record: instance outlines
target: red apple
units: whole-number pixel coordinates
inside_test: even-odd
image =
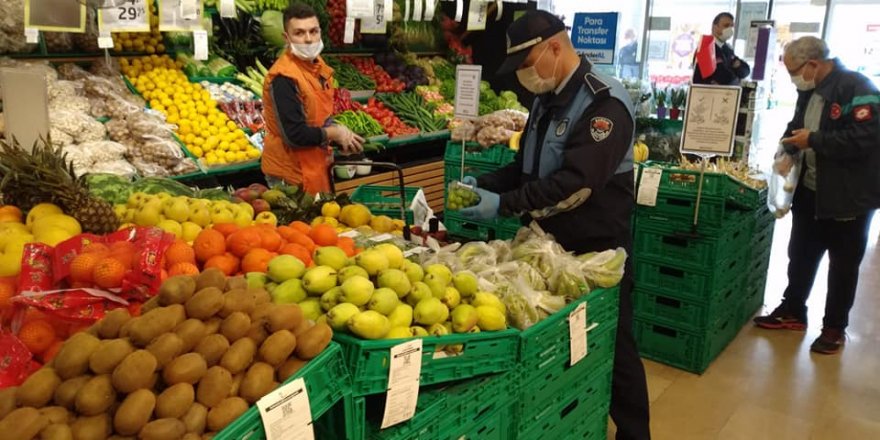
[[[236,196],[232,196],[230,200],[231,202],[236,204],[238,203],[245,202],[245,200],[240,197]]]
[[[252,184],[248,187],[249,190],[254,191],[258,193],[258,197],[262,195],[264,192],[268,191],[268,188],[264,185],[256,183]]]
[[[248,188],[240,188],[233,193],[233,196],[237,197],[244,201],[249,202],[259,198],[256,192],[252,191]]]
[[[256,199],[251,202],[251,204],[254,209],[255,215],[265,211],[269,211],[271,208],[270,204],[265,200],[260,199]]]

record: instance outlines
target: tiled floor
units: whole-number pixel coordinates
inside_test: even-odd
[[[851,313],[848,344],[840,355],[828,356],[809,353],[809,346],[821,329],[827,278],[827,258],[820,268],[809,303],[810,328],[807,332],[773,331],[762,330],[749,325],[742,329],[737,337],[703,375],[695,375],[646,360],[650,396],[653,438],[661,440],[713,439],[832,440],[880,439],[880,299],[880,254],[877,243],[880,224],[880,220],[874,222],[865,259],[861,268],[861,276],[855,305]],[[789,217],[777,222],[765,303],[770,310],[776,306],[787,283],[787,248],[790,226]]]

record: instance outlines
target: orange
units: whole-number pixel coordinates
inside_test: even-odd
[[[289,226],[282,226],[284,225],[277,227],[276,232],[278,232],[280,236],[281,234],[282,239],[283,239],[289,242],[291,241],[289,237],[293,234],[298,232],[297,230]]]
[[[71,261],[70,270],[70,278],[73,283],[84,283],[89,284],[93,282],[93,275],[94,269],[98,262],[103,258],[103,254],[93,253],[83,253],[78,255]]]
[[[313,227],[309,236],[317,246],[335,246],[338,241],[337,233],[334,227],[327,224],[320,224]]]
[[[311,254],[316,247],[315,242],[308,236],[299,232],[291,234],[290,238],[288,239],[289,243],[298,244],[303,247],[307,249]]]
[[[196,259],[195,252],[193,248],[185,242],[181,240],[177,240],[168,247],[165,253],[165,267],[169,268],[178,263],[185,263],[196,264]]]
[[[225,275],[230,276],[239,272],[240,266],[240,259],[230,253],[224,253],[226,254],[214,256],[205,263],[204,269],[212,268],[216,268],[222,271]]]
[[[137,250],[137,246],[131,242],[125,241],[119,241],[112,243],[109,247],[110,253],[135,253]]]
[[[21,221],[21,217],[9,212],[0,212],[0,223],[4,223],[8,222],[13,223],[20,223]]]
[[[84,247],[81,253],[93,253],[104,254],[109,253],[110,249],[108,246],[102,243],[90,243]]]
[[[126,270],[132,269],[138,252],[127,249],[123,247],[120,247],[110,251],[112,252],[107,256],[114,258],[123,264]]]
[[[226,239],[222,233],[213,229],[203,229],[196,238],[193,243],[193,247],[196,257],[199,262],[204,262],[214,256],[226,253]]]
[[[14,282],[0,282],[0,311],[12,307],[11,299],[16,295],[17,291],[16,286]]]
[[[275,252],[281,247],[283,239],[281,235],[272,228],[268,227],[269,228],[264,228],[260,231],[261,243],[262,248],[270,251]]]
[[[50,362],[58,353],[63,346],[65,342],[59,339],[55,339],[52,343],[47,350],[42,353],[41,358],[44,364]]]
[[[352,257],[356,255],[356,251],[354,246],[344,245],[338,245],[339,248],[343,250],[348,257]]]
[[[244,257],[241,262],[241,268],[245,273],[254,272],[267,272],[267,267],[269,262],[275,255],[275,254],[265,249],[260,248],[256,248],[249,251]]]
[[[169,276],[167,271],[165,270],[167,269],[161,269],[160,274],[160,282],[164,282],[168,277]]]
[[[350,237],[345,236],[343,237],[338,237],[337,246],[342,247],[349,247],[353,249],[357,246],[354,239]]]
[[[227,249],[234,255],[241,258],[245,256],[250,251],[256,248],[260,248],[262,244],[262,240],[260,232],[257,228],[248,227],[235,232],[227,237],[226,244]]]
[[[93,280],[96,285],[105,289],[116,288],[121,287],[123,278],[126,270],[124,264],[114,257],[106,257],[99,261],[94,268],[93,275]]]
[[[34,320],[24,324],[19,331],[18,337],[31,352],[38,355],[46,351],[52,345],[56,338],[56,332],[52,325],[47,320]]]
[[[299,244],[295,243],[289,243],[281,248],[279,251],[282,254],[291,255],[297,257],[301,261],[307,266],[311,266],[312,262],[311,254],[308,249]]]
[[[213,224],[212,229],[216,230],[224,235],[224,237],[228,237],[231,234],[240,229],[236,224],[230,223],[221,223],[219,224]]]
[[[22,218],[22,211],[17,207],[13,205],[3,205],[0,209],[0,215],[4,218],[9,218],[9,220],[5,220],[3,221],[21,222]]]
[[[294,229],[295,229],[303,234],[307,235],[309,234],[311,230],[311,226],[308,224],[302,221],[297,220],[290,223],[289,226]]]
[[[199,274],[199,270],[197,266],[193,263],[187,262],[179,262],[170,266],[167,272],[169,276],[184,275],[195,275]]]

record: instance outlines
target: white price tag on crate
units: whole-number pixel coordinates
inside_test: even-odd
[[[194,59],[203,61],[208,59],[208,44],[207,31],[203,30],[193,30],[194,55]]]
[[[219,7],[220,16],[223,18],[236,18],[236,9],[234,0],[220,0]]]
[[[346,17],[345,22],[344,34],[344,38],[343,42],[346,44],[352,44],[354,41],[355,19],[354,17]]]
[[[262,420],[267,440],[314,440],[314,434],[310,404],[305,382],[303,378],[298,378],[276,389],[256,402]]]
[[[39,42],[39,30],[34,28],[26,28],[24,33],[26,38],[26,43],[31,44],[35,44]]]
[[[416,339],[396,345],[390,349],[390,364],[386,403],[381,428],[381,430],[408,420],[414,416],[418,398],[422,358],[423,343],[421,339]]]
[[[149,15],[150,17],[149,5],[146,0],[127,0],[118,6],[108,8],[98,9],[98,20],[100,31],[117,32],[150,32]]]
[[[101,30],[97,39],[98,47],[101,49],[112,49],[114,46],[112,35],[109,31],[105,30]]]
[[[587,339],[586,316],[586,303],[582,302],[569,314],[570,348],[571,355],[570,358],[570,365],[573,366],[587,355]]]
[[[657,167],[650,167],[648,168],[643,168],[641,172],[641,177],[638,189],[636,202],[640,205],[655,207],[662,174],[662,169]]]

